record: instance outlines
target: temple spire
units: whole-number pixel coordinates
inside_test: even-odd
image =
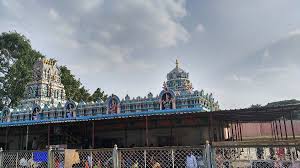
[[[179,62],[177,58],[176,60],[176,68],[180,67],[179,66]]]

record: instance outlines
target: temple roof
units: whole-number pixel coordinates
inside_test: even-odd
[[[180,78],[188,78],[188,73],[183,70],[183,69],[179,67],[179,62],[176,58],[176,67],[167,74],[168,81],[169,80]]]

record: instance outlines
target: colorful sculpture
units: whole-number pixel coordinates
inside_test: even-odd
[[[176,60],[176,67],[167,74],[167,80],[163,84],[162,90],[159,95],[155,96],[151,93],[144,97],[130,98],[127,94],[125,99],[120,100],[118,96],[112,95],[108,98],[106,102],[101,101],[84,103],[82,100],[79,104],[71,100],[66,100],[64,87],[61,83],[59,74],[60,73],[54,60],[41,59],[34,64],[33,75],[33,81],[27,84],[24,98],[19,106],[13,109],[8,109],[9,103],[6,103],[6,105],[0,114],[1,123],[29,121],[59,119],[76,119],[76,117],[110,115],[117,115],[121,113],[130,113],[158,111],[163,113],[164,110],[185,109],[197,109],[201,111],[211,111],[218,110],[219,108],[218,102],[213,99],[212,94],[205,94],[203,90],[199,91],[193,89],[192,84],[189,79],[189,74],[179,67],[179,62]]]

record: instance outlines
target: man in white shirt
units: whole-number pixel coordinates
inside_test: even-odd
[[[186,159],[186,167],[189,168],[197,168],[197,162],[196,158],[192,153],[190,150]]]

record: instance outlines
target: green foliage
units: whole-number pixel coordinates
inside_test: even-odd
[[[40,53],[32,48],[29,40],[25,36],[20,34],[16,32],[5,32],[0,35],[0,98],[7,96],[11,98],[11,106],[16,106],[20,101],[23,98],[26,84],[31,81],[33,64],[40,58],[46,57]],[[90,95],[89,91],[81,84],[80,80],[76,79],[69,69],[65,66],[61,66],[61,81],[65,88],[67,98],[79,102],[80,100],[89,101],[93,101],[99,99],[99,98],[105,100],[107,96],[101,89],[97,89],[94,94]],[[0,102],[0,110],[4,107]]]
[[[62,66],[60,67],[61,75],[61,81],[64,86],[65,90],[66,96],[68,99],[71,99],[75,101],[79,101],[76,98],[76,96],[81,85],[81,83],[80,81],[75,79],[75,77],[71,72],[66,66]]]
[[[86,102],[93,101],[97,101],[95,100],[101,99],[105,101],[107,97],[107,96],[99,87],[91,96],[88,90],[81,84],[80,80],[75,79],[75,77],[71,72],[66,66],[62,66],[60,67],[61,73],[61,81],[65,88],[66,97],[69,99],[71,99],[77,102],[79,102],[82,100]]]
[[[23,96],[24,90],[27,83],[30,82],[32,75],[32,67],[36,60],[45,56],[31,48],[30,41],[24,36],[16,32],[9,32],[7,33],[2,33],[0,36],[0,97],[8,96],[12,99],[11,105],[15,107]]]
[[[266,106],[269,107],[283,106],[287,105],[291,105],[300,104],[300,101],[295,99],[290,99],[292,100],[287,100],[272,102],[267,104]]]
[[[282,106],[291,105],[300,104],[300,101],[295,99],[290,99],[292,100],[286,100],[271,102],[264,106],[263,106],[259,104],[254,104],[250,106],[250,108],[254,108],[265,107],[275,107]]]
[[[97,100],[101,100],[106,101],[107,100],[107,96],[104,92],[103,90],[102,92],[100,88],[97,88],[95,92],[89,97],[89,101],[93,101],[96,102]]]
[[[249,107],[252,108],[258,108],[263,106],[260,104],[253,104]]]

